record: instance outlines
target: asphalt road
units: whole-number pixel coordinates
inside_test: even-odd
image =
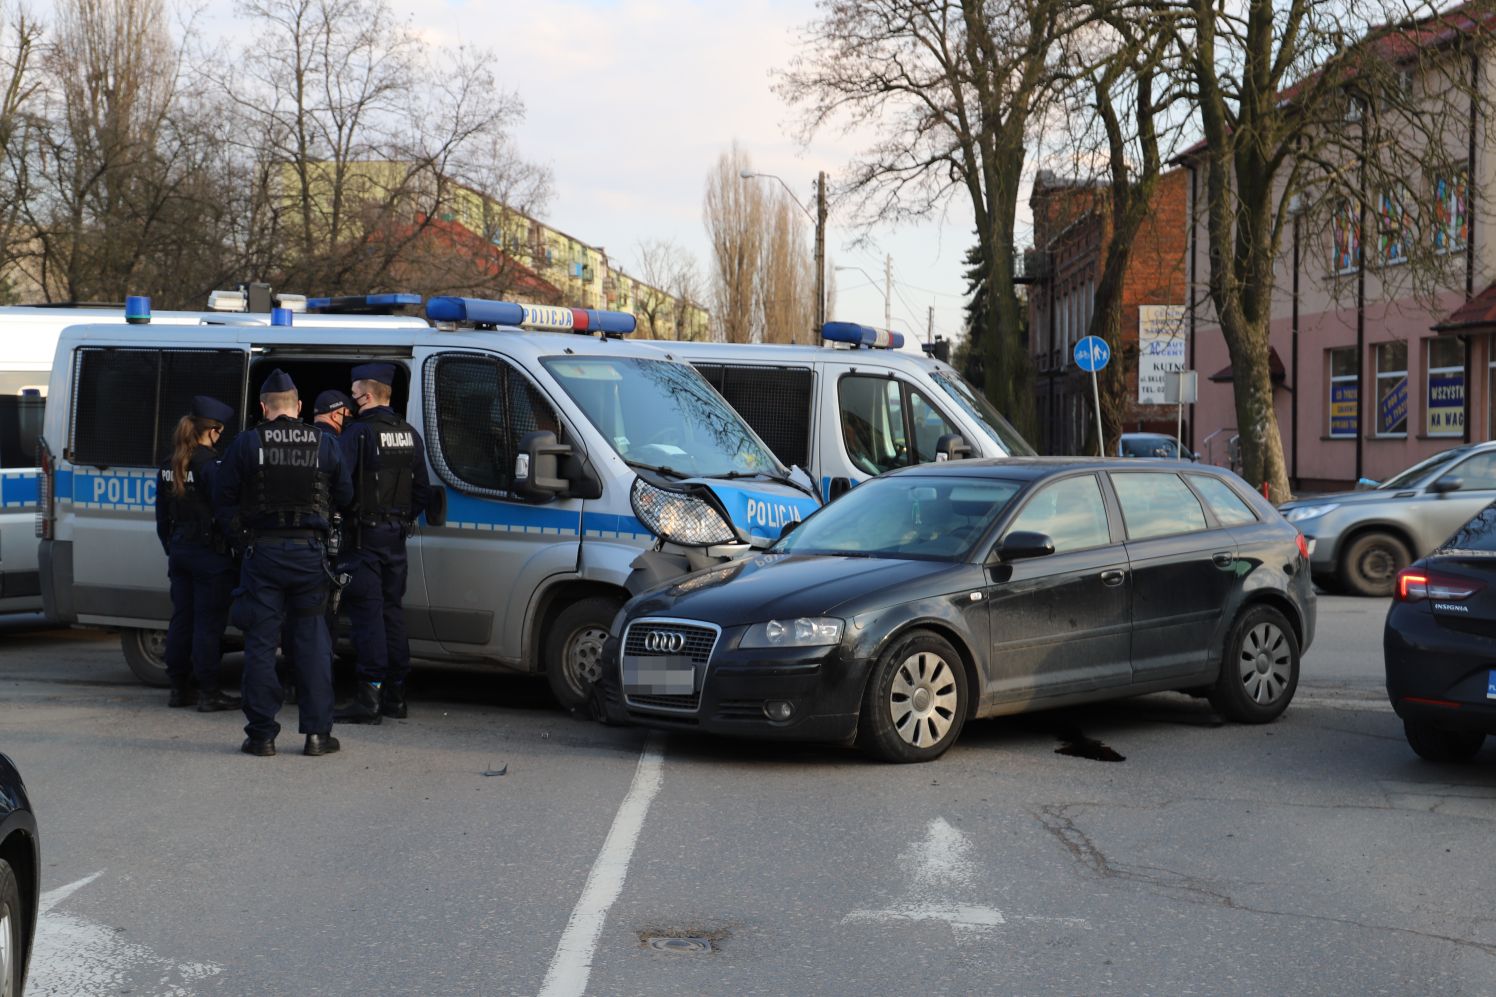
[[[26,774],[43,830],[45,909],[29,994],[804,994],[931,993],[1056,994],[1488,994],[1496,991],[1496,872],[1489,854],[1496,809],[1496,746],[1470,766],[1432,766],[1413,757],[1381,692],[1379,642],[1384,602],[1322,598],[1319,637],[1305,660],[1300,697],[1280,722],[1262,728],[1222,725],[1203,702],[1176,695],[972,724],[946,758],[927,766],[886,767],[837,748],[767,746],[606,728],[551,712],[538,682],[422,669],[409,721],[338,730],[345,751],[322,759],[240,756],[240,716],[166,710],[163,693],[136,685],[108,634],[19,630],[0,633],[0,745]],[[1089,738],[1079,756],[1055,751]]]

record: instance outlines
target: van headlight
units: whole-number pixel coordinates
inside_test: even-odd
[[[1284,513],[1285,519],[1289,522],[1294,523],[1301,522],[1320,517],[1338,508],[1338,503],[1323,504],[1297,507]]]
[[[636,516],[650,531],[665,541],[689,547],[703,547],[737,542],[739,538],[735,530],[711,504],[699,497],[682,492],[667,490],[652,485],[640,478],[636,478],[630,492],[630,502]]]
[[[805,647],[829,646],[839,643],[843,632],[843,621],[833,618],[797,618],[782,620],[774,620],[749,626],[738,646],[744,648]]]

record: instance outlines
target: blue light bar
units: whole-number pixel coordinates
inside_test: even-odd
[[[434,297],[427,302],[426,317],[433,322],[515,327],[538,331],[567,331],[583,333],[599,332],[607,336],[627,335],[636,329],[636,318],[631,314],[622,312],[523,304],[474,298]]]
[[[274,327],[291,327],[293,323],[293,313],[291,309],[278,307],[271,310],[271,325]]]
[[[336,296],[328,297],[312,297],[307,299],[306,305],[307,311],[349,313],[363,313],[388,312],[400,307],[420,305],[421,295],[409,293],[379,293],[381,294]]]
[[[128,324],[149,324],[151,316],[151,302],[149,296],[133,296],[126,296],[125,309],[125,319]]]
[[[828,341],[846,343],[869,348],[896,349],[903,347],[904,337],[902,333],[846,322],[826,322],[822,328],[822,338]]]

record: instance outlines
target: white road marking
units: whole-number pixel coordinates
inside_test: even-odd
[[[124,939],[118,929],[54,910],[57,906],[102,875],[102,871],[42,894],[38,903],[39,919],[26,994],[37,997],[102,997],[144,987],[149,993],[172,997],[190,997],[194,992],[190,985],[222,972],[222,967],[209,963],[181,963],[161,958],[144,946]]]
[[[642,750],[631,785],[615,816],[613,823],[550,963],[539,997],[569,997],[585,993],[598,940],[610,908],[621,892],[629,864],[649,808],[663,783],[663,758],[662,735],[651,732]]]
[[[1011,921],[1045,921],[1088,927],[1084,918],[1055,918],[1031,915],[1006,915],[995,907],[948,900],[947,894],[971,885],[977,866],[971,856],[973,847],[964,834],[939,816],[929,822],[923,841],[912,844],[899,856],[898,866],[912,870],[906,899],[880,909],[857,909],[845,916],[841,923],[941,921],[948,924],[956,938],[982,934]]]

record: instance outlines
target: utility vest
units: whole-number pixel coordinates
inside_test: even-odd
[[[257,435],[259,444],[259,460],[247,484],[241,515],[247,520],[263,523],[273,519],[275,528],[298,528],[310,519],[319,518],[324,524],[331,519],[330,474],[322,469],[320,457],[322,433],[314,427],[287,419],[278,419],[250,431]]]
[[[363,451],[359,456],[358,479],[359,521],[362,526],[381,526],[393,521],[404,523],[413,518],[412,483],[417,454],[415,429],[393,413],[379,412],[358,418],[370,430],[362,441]]]
[[[158,477],[158,489],[164,489],[169,501],[168,513],[172,537],[203,546],[214,547],[217,536],[214,526],[211,498],[205,491],[205,483],[198,471],[202,464],[214,458],[210,451],[205,455],[193,454],[189,461],[182,495],[177,495],[173,486],[174,472],[170,464],[160,470]]]

